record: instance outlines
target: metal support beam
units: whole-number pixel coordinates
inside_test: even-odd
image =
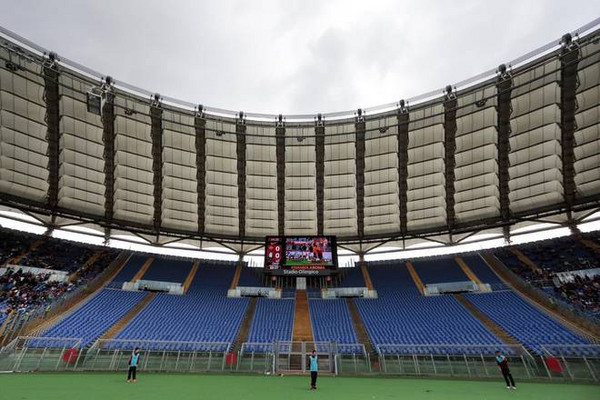
[[[510,147],[510,142],[509,140],[511,132],[510,117],[512,110],[511,100],[513,83],[512,78],[506,69],[506,65],[500,65],[499,70],[499,77],[496,85],[497,91],[497,130],[498,136],[497,140],[498,160],[498,173],[499,189],[500,213],[502,221],[508,224],[511,218],[509,193],[510,193],[509,183],[510,179],[509,171],[510,163],[509,159]],[[505,240],[510,242],[510,230],[507,224],[503,230]]]
[[[409,128],[410,114],[404,100],[401,100],[397,116],[398,124],[398,177],[399,199],[399,208],[400,232],[403,237],[408,232],[407,224],[407,212],[408,174],[408,164]]]
[[[154,198],[154,207],[153,228],[158,238],[162,222],[162,202],[163,180],[163,173],[162,169],[163,163],[163,143],[162,139],[163,135],[162,118],[163,111],[161,106],[159,94],[155,94],[154,98],[151,104],[150,110],[151,126],[152,153],[153,161],[152,167],[153,171],[153,182],[154,188],[153,192]]]
[[[239,235],[242,240],[245,236],[246,208],[246,127],[244,113],[240,111],[236,124],[236,133],[237,145],[236,149],[237,153],[237,167],[238,177],[237,181],[238,185],[238,209],[239,231]]]
[[[576,194],[574,157],[574,133],[577,128],[575,114],[578,107],[576,99],[576,91],[579,84],[577,74],[578,65],[580,54],[579,47],[576,42],[572,41],[571,36],[568,34],[563,37],[563,45],[560,56],[561,64],[561,79],[560,83],[561,89],[561,122],[560,126],[561,130],[562,169],[563,181],[564,199],[569,209],[574,203]]]
[[[50,53],[43,65],[44,89],[44,97],[46,109],[46,114],[45,118],[47,126],[46,139],[48,146],[47,152],[48,158],[48,181],[47,204],[53,215],[58,205],[59,179],[60,135],[60,131],[59,127],[60,117],[59,102],[60,98],[59,93],[59,73],[57,60],[55,53]]]
[[[457,102],[455,93],[452,90],[452,86],[446,87],[446,99],[444,103],[444,159],[445,169],[444,173],[445,181],[446,210],[446,215],[447,225],[451,236],[455,223],[455,201],[454,197],[455,191],[455,169],[456,133],[457,129],[456,118],[456,114]]]
[[[279,115],[276,127],[276,152],[277,174],[277,201],[278,223],[278,234],[282,237],[285,233],[285,136],[286,130],[282,115]]]
[[[116,117],[114,103],[114,93],[111,87],[111,79],[107,77],[104,91],[105,101],[102,110],[101,118],[103,127],[103,134],[102,138],[104,146],[103,159],[104,157],[104,169],[105,177],[104,181],[105,189],[105,219],[109,226],[112,223],[114,215],[115,173],[116,169],[115,156],[116,152],[115,148],[116,138],[115,121]],[[111,230],[108,226],[105,230],[105,241],[107,244],[111,234]]]
[[[358,238],[361,239],[364,237],[364,206],[365,162],[365,142],[366,126],[361,108],[357,112],[355,123],[355,130],[356,138],[355,142],[356,183],[357,224],[357,230]]]
[[[205,230],[205,201],[206,179],[206,137],[205,132],[206,120],[204,115],[203,106],[200,105],[197,112],[194,120],[195,134],[196,164],[197,194],[197,213],[198,233],[204,234]]]
[[[316,190],[317,212],[317,235],[324,235],[324,170],[325,146],[325,128],[323,123],[317,123],[315,130],[316,170]]]

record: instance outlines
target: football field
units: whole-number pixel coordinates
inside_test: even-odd
[[[496,381],[472,381],[404,378],[342,377],[320,377],[316,393],[308,390],[309,378],[305,376],[188,375],[150,374],[140,374],[138,383],[125,383],[125,374],[71,373],[51,374],[42,373],[38,374],[0,374],[0,400],[30,400],[63,400],[67,399],[88,400],[116,400],[125,399],[156,400],[160,399],[175,400],[222,400],[284,400],[307,399],[375,400],[382,399],[438,400],[501,400],[511,399],[544,400],[600,400],[600,385],[548,383],[517,383],[518,390],[506,390],[501,377]]]

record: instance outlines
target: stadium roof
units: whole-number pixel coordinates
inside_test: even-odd
[[[159,246],[175,242],[206,248],[224,246],[244,254],[260,246],[265,235],[335,234],[344,248],[361,253],[382,245],[408,248],[425,240],[442,244],[457,243],[482,233],[506,239],[512,230],[542,221],[573,227],[600,208],[600,50],[597,20],[506,65],[438,91],[391,104],[349,112],[288,116],[248,114],[189,104],[127,85],[50,52],[3,28],[0,49],[0,201],[5,207],[23,210],[53,228],[76,224],[99,230],[107,238],[131,233]]]

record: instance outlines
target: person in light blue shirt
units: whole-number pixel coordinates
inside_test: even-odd
[[[128,372],[127,383],[131,383],[132,378],[134,383],[137,383],[136,374],[137,366],[139,365],[140,353],[140,349],[136,347],[131,356],[129,360],[129,368]]]
[[[309,356],[309,362],[311,378],[310,390],[315,390],[317,389],[316,385],[318,373],[318,358],[316,350],[313,349],[312,353]]]

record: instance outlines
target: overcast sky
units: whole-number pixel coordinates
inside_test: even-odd
[[[300,1],[222,0],[218,1],[180,0],[61,0],[45,1],[23,0],[0,0],[0,24],[50,50],[115,78],[155,92],[193,102],[237,111],[292,114],[340,111],[384,104],[439,89],[509,61],[564,34],[600,16],[600,1],[523,0],[519,1],[408,1],[392,0],[348,1],[304,0]]]

